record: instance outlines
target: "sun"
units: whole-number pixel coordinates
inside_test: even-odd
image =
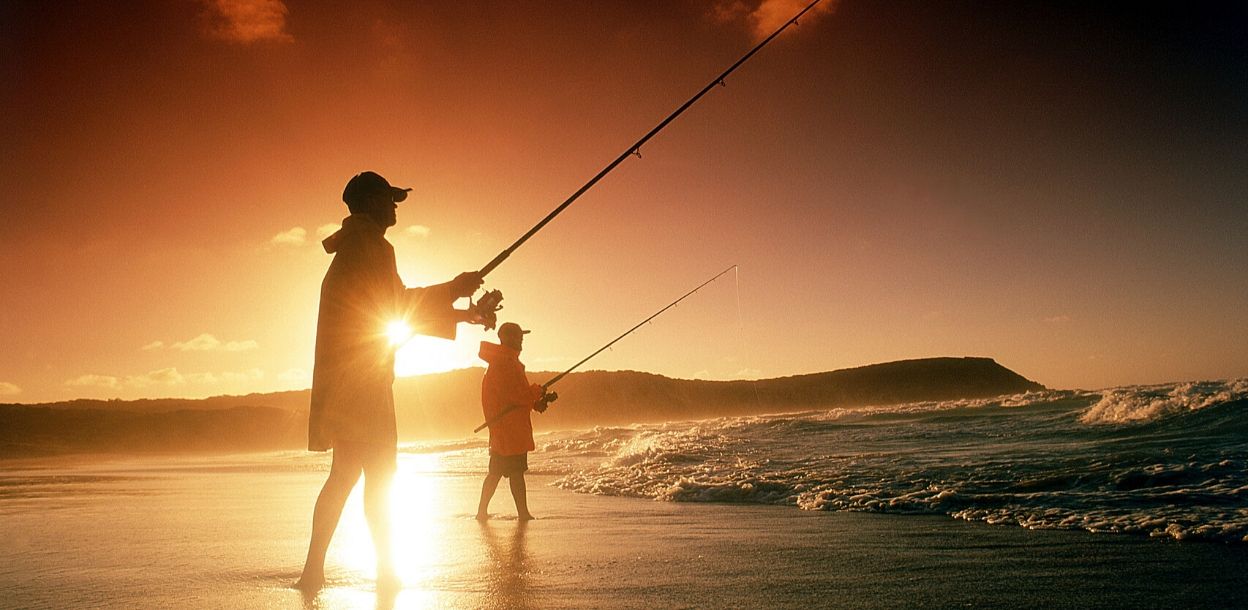
[[[412,331],[409,325],[405,322],[401,320],[394,320],[387,324],[385,333],[389,341],[392,346],[400,346],[407,342],[412,336]]]
[[[416,334],[408,324],[401,320],[395,320],[388,323],[385,328],[385,334],[391,346],[395,348],[395,375],[401,377],[443,372],[480,365],[477,355],[477,344],[473,341],[453,341]]]

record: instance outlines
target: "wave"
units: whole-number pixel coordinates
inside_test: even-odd
[[[1112,389],[1103,392],[1057,391],[989,399],[927,403],[599,429],[553,440],[542,450],[567,468],[554,485],[579,492],[685,502],[739,502],[789,505],[808,510],[943,514],[957,518],[1028,527],[1131,533],[1171,538],[1248,542],[1248,414],[1244,380]],[[1169,401],[1165,407],[1150,407],[1149,396]],[[1147,406],[1114,408],[1110,404]]]
[[[1172,415],[1201,410],[1216,405],[1242,400],[1248,397],[1248,377],[1225,381],[1188,382],[1176,384],[1115,388],[1104,391],[1099,401],[1080,417],[1082,422],[1091,424],[1141,422],[1151,421]]]
[[[412,442],[401,444],[396,451],[401,454],[422,454],[447,453],[488,447],[488,438],[474,438],[465,440],[449,441]]]

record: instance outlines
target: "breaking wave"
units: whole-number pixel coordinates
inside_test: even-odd
[[[1248,398],[1248,377],[1227,382],[1188,382],[1168,385],[1116,388],[1104,391],[1099,401],[1080,417],[1084,423],[1114,423],[1148,421],[1162,417],[1205,408]]]
[[[1100,392],[1050,391],[990,399],[937,402],[599,429],[550,439],[540,448],[563,475],[555,485],[580,492],[682,502],[738,502],[791,505],[802,509],[950,515],[956,518],[1025,527],[1131,533],[1167,538],[1248,543],[1248,382],[1241,380],[1117,388]]]

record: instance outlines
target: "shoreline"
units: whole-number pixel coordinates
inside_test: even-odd
[[[372,554],[357,487],[329,553],[326,588],[309,601],[291,587],[301,567],[312,506],[325,472],[309,463],[245,462],[245,458],[197,460],[191,463],[124,462],[77,469],[85,481],[31,489],[31,495],[0,495],[0,536],[13,559],[0,569],[0,588],[7,603],[23,607],[131,607],[137,602],[165,607],[378,607],[525,608],[802,607],[887,608],[925,606],[1129,607],[1248,606],[1248,546],[1179,542],[1124,535],[998,526],[941,516],[805,511],[788,506],[667,502],[582,494],[551,487],[552,475],[529,475],[529,503],[538,520],[518,523],[507,486],[502,484],[491,505],[492,520],[482,524],[473,519],[481,479],[476,473],[448,472],[432,455],[402,455],[394,492],[394,541],[404,587],[391,599],[378,599],[373,587]],[[56,478],[75,474],[54,467],[29,474]]]
[[[535,510],[555,494],[572,494],[561,500],[566,509],[552,518],[597,526],[580,534],[593,540],[592,547],[611,550],[593,564],[603,586],[596,594],[562,591],[577,606],[598,606],[616,598],[647,600],[638,606],[734,607],[742,606],[886,608],[972,606],[1119,607],[1248,606],[1248,549],[1237,545],[1180,542],[1125,535],[1058,530],[1034,530],[959,520],[948,516],[806,511],[787,506],[656,502],[642,499],[590,496],[542,486],[545,492],[529,498]],[[583,559],[574,549],[577,537],[540,521],[527,527],[546,536],[543,553],[556,564],[566,565]],[[627,579],[612,583],[602,572],[629,574]],[[663,539],[659,550],[643,538],[648,535]]]

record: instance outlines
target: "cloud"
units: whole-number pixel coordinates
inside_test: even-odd
[[[253,340],[222,342],[211,334],[205,333],[186,341],[174,343],[168,348],[183,351],[221,351],[234,352],[251,350],[258,348],[258,343]]]
[[[278,233],[270,239],[270,243],[277,245],[302,246],[307,242],[307,231],[302,227],[295,227],[286,231]]]
[[[211,385],[222,383],[238,383],[262,380],[265,376],[263,371],[255,368],[242,371],[216,374],[211,372],[183,373],[171,367],[155,370],[143,374],[122,377],[92,374],[83,375],[66,381],[65,385],[71,387],[87,387],[114,390],[125,388],[145,388],[155,386],[175,386],[188,384]]]
[[[12,383],[6,382],[0,382],[0,396],[10,396],[22,393],[22,389],[18,386]]]
[[[66,381],[64,385],[72,387],[92,387],[108,389],[133,388],[141,388],[156,385],[177,385],[185,382],[185,377],[174,368],[166,368],[149,372],[145,374],[121,378],[113,376],[90,374],[80,376]]]
[[[763,373],[761,370],[752,368],[744,368],[736,371],[736,378],[758,379]]]
[[[292,42],[293,38],[286,30],[286,18],[289,11],[281,0],[204,0],[201,16],[204,34],[209,37],[240,44],[248,44],[260,42]]]
[[[185,382],[185,378],[174,368],[170,367],[153,371],[141,376],[127,378],[129,384],[141,387],[149,385],[177,385]]]
[[[279,374],[277,378],[281,381],[286,382],[305,382],[310,380],[310,376],[306,370],[296,368],[292,368]]]
[[[341,226],[337,224],[324,224],[317,228],[315,232],[318,238],[323,240],[339,230]]]
[[[431,230],[429,227],[422,225],[411,225],[404,230],[405,234],[422,238],[430,236]]]
[[[92,374],[87,374],[66,381],[64,385],[72,387],[97,387],[111,389],[120,388],[122,384],[120,379],[116,377]]]
[[[187,374],[183,377],[187,382],[206,385],[211,385],[221,383],[238,383],[262,380],[266,374],[260,369],[254,368],[248,370],[233,372],[229,371],[216,374],[209,372],[193,373]]]
[[[217,376],[210,372],[202,372],[200,373],[189,373],[184,376],[187,382],[198,384],[205,384],[209,385],[218,383],[220,380]]]
[[[1067,323],[1071,321],[1071,317],[1067,315],[1059,315],[1043,318],[1043,322],[1050,324],[1062,324]]]
[[[749,28],[754,42],[759,42],[776,30],[809,4],[809,0],[713,0],[709,14],[711,21],[726,24],[740,24]],[[832,13],[837,8],[838,0],[823,0],[809,11],[798,23],[802,26],[814,21],[815,16]]]
[[[151,351],[160,349],[164,347],[164,343],[158,340],[147,344],[140,348],[143,351]]]

